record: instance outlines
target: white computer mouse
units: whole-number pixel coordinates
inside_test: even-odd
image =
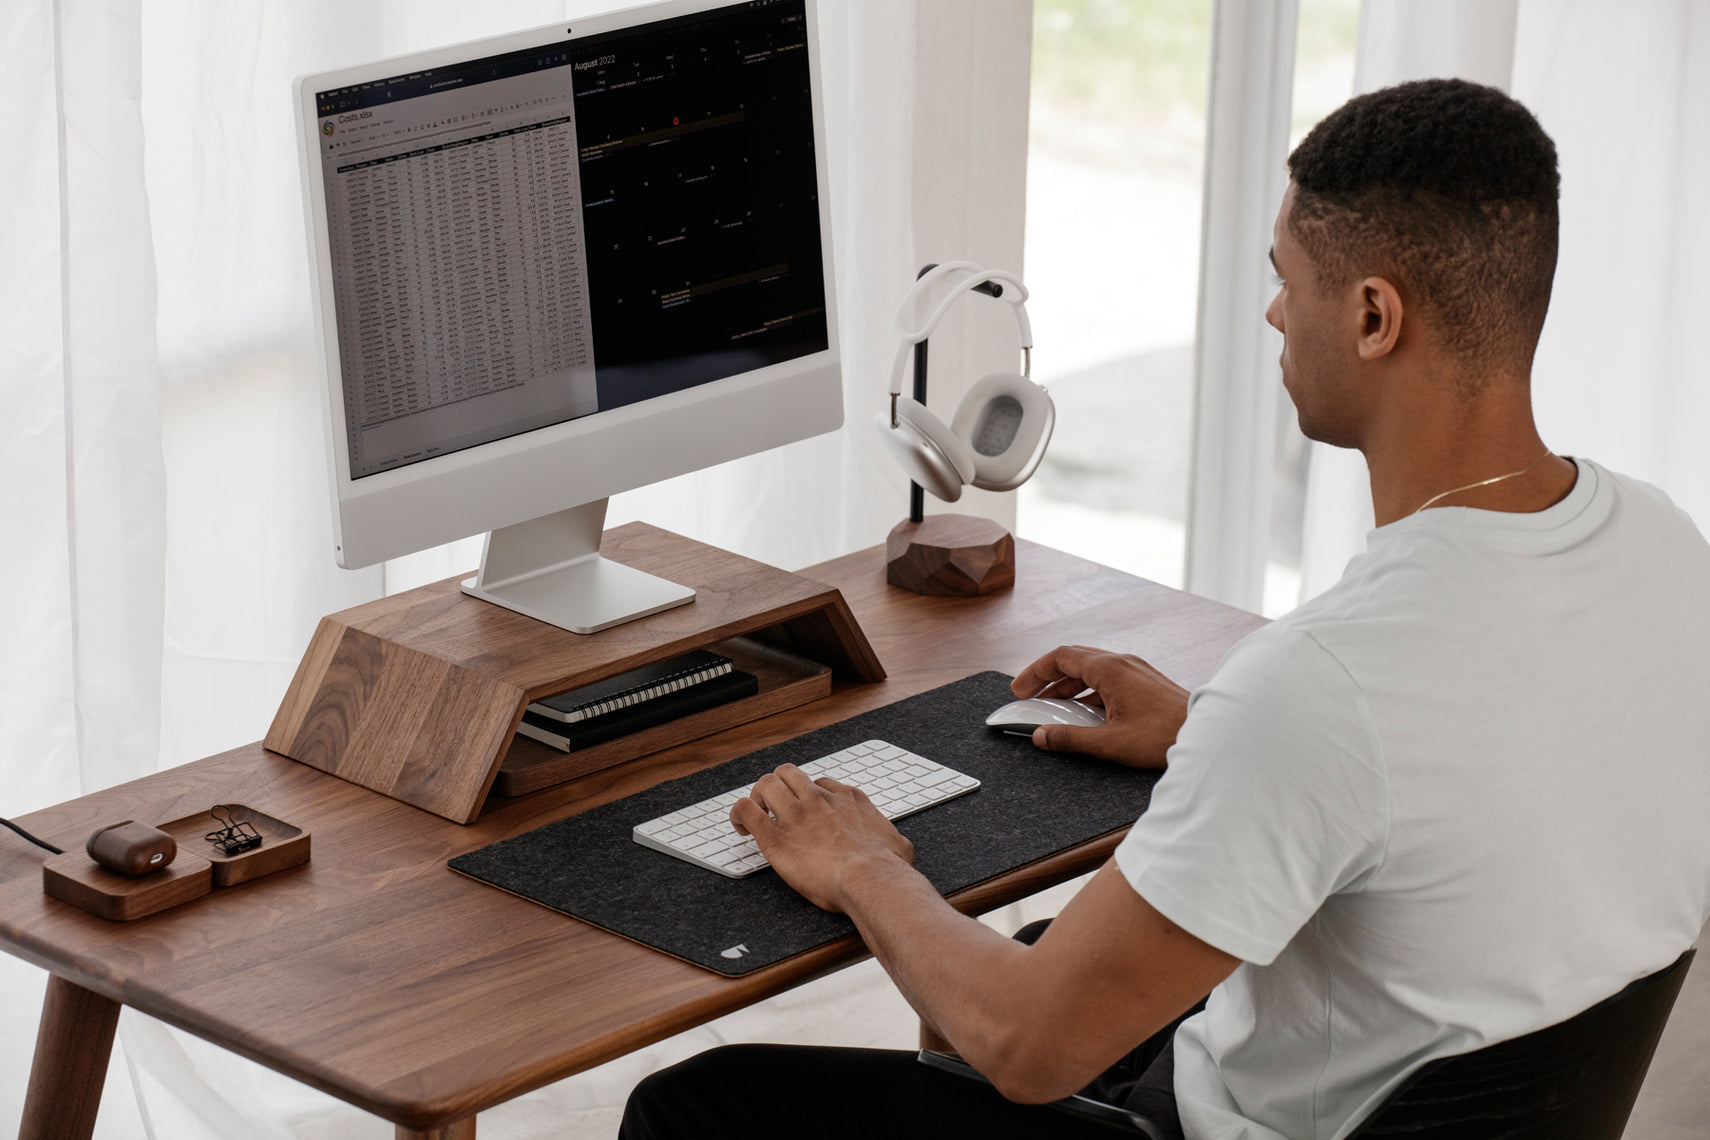
[[[1048,698],[1030,698],[1009,703],[999,708],[987,717],[985,724],[1009,733],[1030,736],[1039,725],[1066,724],[1093,727],[1104,724],[1106,719],[1103,708],[1070,699]]]

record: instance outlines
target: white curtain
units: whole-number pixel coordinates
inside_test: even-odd
[[[1506,88],[1533,111],[1558,147],[1562,177],[1560,253],[1552,302],[1533,370],[1534,404],[1542,436],[1557,452],[1585,456],[1660,485],[1705,528],[1710,526],[1710,463],[1701,439],[1710,428],[1710,389],[1696,332],[1710,299],[1710,282],[1701,269],[1710,252],[1704,193],[1710,162],[1710,5],[1703,0],[1666,0],[1634,5],[1604,0],[1367,0],[1362,8],[1358,91],[1430,75],[1458,75]],[[1314,444],[1303,543],[1303,599],[1319,593],[1337,580],[1348,558],[1362,550],[1373,517],[1362,456]]]
[[[1258,318],[1269,299],[1268,270],[1255,252],[1269,247],[1272,222],[1287,185],[1285,166],[1292,96],[1298,5],[1292,0],[1218,0],[1213,32],[1195,357],[1195,424],[1184,577],[1188,591],[1252,611],[1262,607],[1273,493],[1278,417],[1283,406],[1279,363],[1281,335]]]
[[[7,817],[253,740],[265,730],[318,617],[396,588],[472,567],[476,548],[467,543],[354,574],[334,566],[289,83],[294,75],[615,8],[616,0],[148,0],[6,0],[0,7],[0,152],[7,156],[0,243],[0,531],[9,541],[0,569],[0,814]],[[911,279],[915,261],[910,206],[915,0],[821,0],[847,427],[842,431],[617,499],[610,520],[638,517],[791,569],[880,541],[905,500],[903,476],[881,463],[866,425],[878,407],[891,344],[890,308]],[[390,1136],[390,1127],[219,1050],[127,1012],[97,1134],[106,1137]],[[45,974],[0,955],[0,1133],[16,1128]],[[520,1104],[482,1135],[541,1135],[627,1091],[580,1086]]]
[[[1710,533],[1710,379],[1702,332],[1710,309],[1710,97],[1710,4],[1703,0],[1662,0],[1630,5],[1522,1],[1516,41],[1513,93],[1535,111],[1560,150],[1562,176],[1560,265],[1534,371],[1534,397],[1542,438],[1559,452],[1587,456],[1659,486]]]

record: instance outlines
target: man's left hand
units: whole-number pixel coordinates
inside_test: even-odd
[[[760,850],[788,884],[814,904],[828,911],[845,912],[843,880],[846,871],[869,860],[914,862],[913,844],[899,833],[862,791],[829,778],[814,780],[790,763],[757,780],[749,796],[736,802],[729,819],[740,833],[754,837]]]

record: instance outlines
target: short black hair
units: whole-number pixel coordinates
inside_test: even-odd
[[[1287,224],[1328,284],[1341,285],[1368,274],[1386,277],[1429,314],[1449,349],[1471,365],[1529,365],[1547,312],[1557,255],[1559,178],[1555,146],[1530,111],[1502,91],[1462,80],[1434,79],[1404,83],[1354,98],[1319,123],[1291,154],[1287,165],[1297,193]]]

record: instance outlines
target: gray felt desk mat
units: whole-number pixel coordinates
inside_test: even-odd
[[[1006,675],[986,671],[450,860],[451,869],[724,975],[739,976],[844,936],[855,929],[846,917],[820,910],[796,894],[769,867],[745,879],[729,879],[633,842],[632,826],[753,781],[786,761],[800,764],[868,739],[885,740],[980,779],[981,789],[903,820],[897,826],[915,845],[918,869],[946,895],[1129,824],[1145,809],[1159,773],[1133,770],[1078,755],[1043,753],[1024,738],[985,728],[984,716],[1011,698]],[[722,953],[739,946],[745,949],[733,958]]]

